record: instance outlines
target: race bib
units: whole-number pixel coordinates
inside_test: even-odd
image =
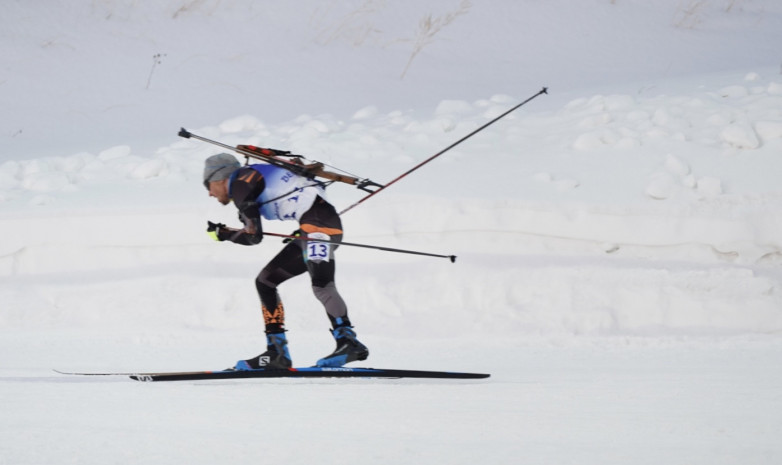
[[[331,250],[332,244],[327,242],[319,242],[310,240],[312,241],[307,241],[306,255],[307,261],[329,261],[331,256]],[[316,232],[307,235],[308,239],[330,240],[330,236],[326,234]]]

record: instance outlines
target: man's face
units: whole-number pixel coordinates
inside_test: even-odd
[[[215,197],[221,204],[226,205],[230,203],[230,199],[228,189],[228,179],[218,181],[213,181],[209,183],[209,197]]]

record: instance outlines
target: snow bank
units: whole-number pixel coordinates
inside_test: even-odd
[[[461,324],[501,333],[629,334],[766,332],[782,330],[778,278],[771,272],[782,260],[782,198],[774,172],[782,172],[778,83],[752,75],[752,87],[720,83],[691,95],[643,97],[620,95],[579,98],[552,112],[534,112],[534,103],[501,121],[344,217],[350,241],[460,255],[456,265],[399,255],[342,249],[341,284],[365,325],[415,333],[397,319],[417,321],[422,331],[448,331],[444,320],[456,315]],[[237,313],[257,306],[250,279],[278,247],[269,240],[256,251],[209,243],[201,230],[206,219],[236,222],[232,211],[211,204],[200,184],[202,159],[220,149],[196,140],[175,140],[152,157],[135,155],[129,146],[116,146],[98,153],[5,162],[0,166],[0,196],[5,206],[0,274],[23,285],[42,286],[33,277],[116,276],[102,286],[73,282],[34,294],[54,294],[33,317],[25,314],[19,289],[2,291],[16,309],[5,314],[4,325],[81,324],[83,313],[104,315],[96,320],[126,324],[127,312],[142,324],[158,323],[173,284],[184,309],[162,321],[170,324],[234,326]],[[248,114],[192,132],[230,144],[253,144],[290,150],[383,182],[436,152],[513,104],[511,96],[498,96],[474,102],[443,100],[429,116],[410,111],[383,112],[368,107],[347,118],[303,115],[289,122],[269,125]],[[362,195],[346,186],[332,186],[332,200],[343,209]],[[293,308],[314,306],[305,285],[285,298]],[[147,302],[130,289],[141,285],[149,297]],[[130,296],[102,302],[104,296],[126,293]],[[285,234],[285,225],[269,226]],[[218,312],[203,303],[218,304]],[[89,295],[87,303],[74,297]]]

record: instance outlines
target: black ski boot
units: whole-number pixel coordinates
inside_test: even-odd
[[[316,367],[340,367],[349,362],[367,360],[369,353],[368,348],[363,344],[357,340],[355,331],[349,326],[342,326],[331,331],[336,341],[337,347],[333,353],[317,361]]]
[[[287,339],[283,332],[278,334],[267,334],[267,351],[251,359],[238,361],[234,367],[235,370],[242,371],[265,369],[288,369],[292,367],[292,363],[287,346]]]

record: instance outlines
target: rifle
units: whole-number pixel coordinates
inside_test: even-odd
[[[332,182],[340,182],[355,186],[359,189],[371,194],[385,187],[370,180],[324,170],[324,163],[314,161],[310,163],[303,163],[304,157],[290,152],[275,149],[258,147],[251,145],[239,145],[235,147],[194,134],[182,127],[177,135],[184,138],[194,138],[235,152],[244,155],[246,159],[253,158],[288,170],[298,175],[311,179],[318,177],[326,179]]]

